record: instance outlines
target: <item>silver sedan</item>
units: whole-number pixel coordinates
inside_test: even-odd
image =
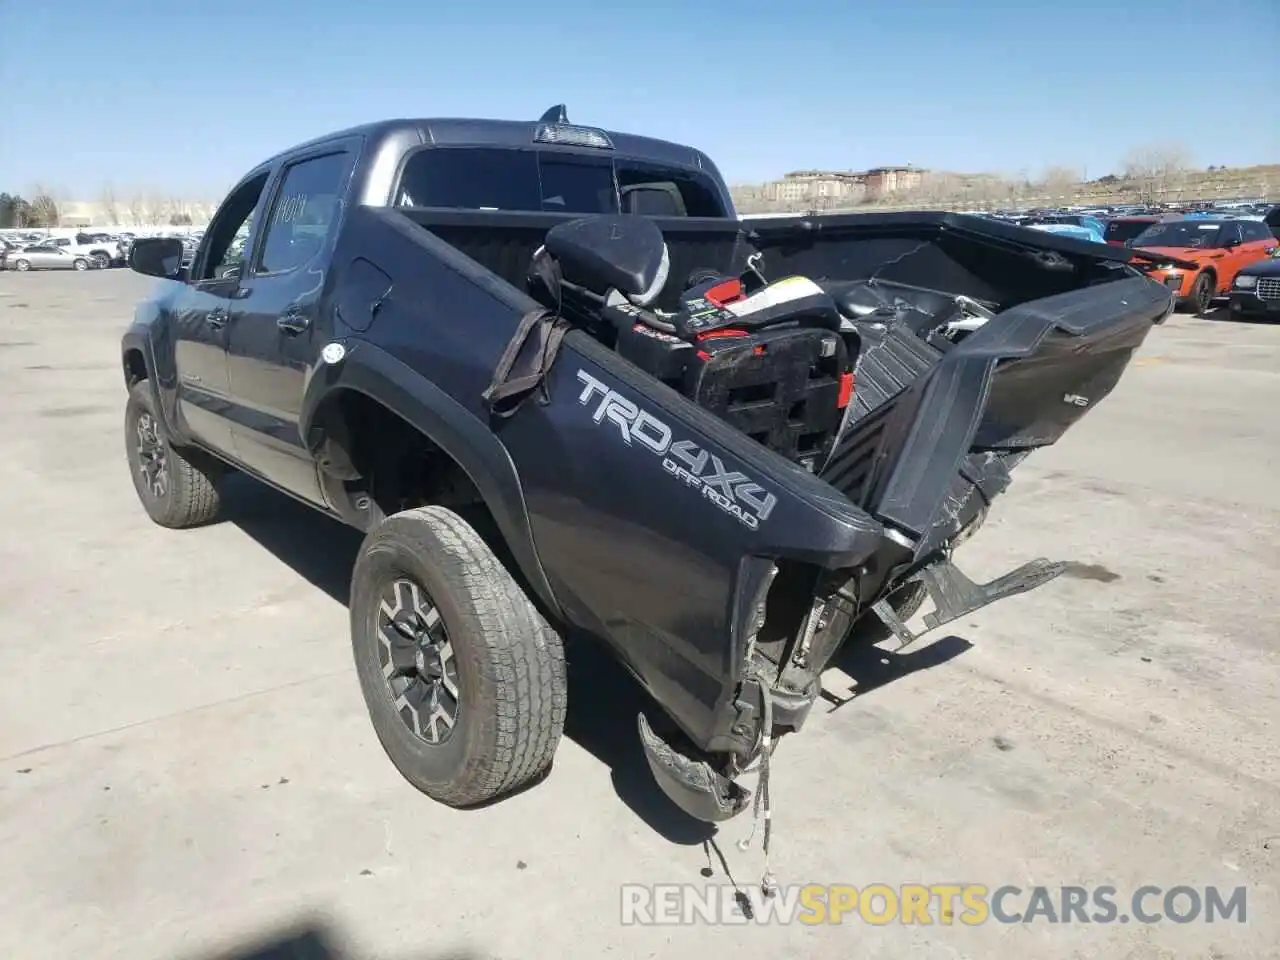
[[[5,259],[5,265],[10,269],[21,271],[37,269],[71,269],[79,271],[94,269],[97,265],[94,259],[87,254],[71,252],[65,248],[49,244],[38,244],[10,250]]]

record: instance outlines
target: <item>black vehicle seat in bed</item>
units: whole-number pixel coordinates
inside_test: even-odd
[[[910,309],[926,314],[933,315],[943,312],[952,306],[954,298],[941,292],[894,283],[872,280],[826,282],[822,285],[832,295],[842,315],[852,320],[857,320],[877,311]]]

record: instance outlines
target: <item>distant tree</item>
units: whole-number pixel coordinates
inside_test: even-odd
[[[52,190],[38,184],[33,188],[33,197],[30,203],[31,225],[41,227],[56,227],[60,225],[61,214],[59,204]]]
[[[132,226],[140,226],[144,224],[146,219],[146,201],[143,195],[139,192],[135,192],[131,194],[127,204],[127,213]]]
[[[169,212],[165,198],[157,189],[148,189],[139,197],[140,223],[151,226],[160,226],[167,222]]]
[[[120,210],[114,186],[108,182],[102,188],[99,201],[103,212],[103,217],[108,225],[118,225],[120,221]]]
[[[33,219],[30,205],[20,194],[0,193],[0,228],[20,228],[32,225]]]
[[[1177,143],[1155,143],[1136,147],[1126,157],[1124,163],[1125,177],[1137,185],[1142,201],[1149,202],[1155,200],[1157,196],[1164,197],[1173,189],[1181,189],[1183,178],[1191,166],[1190,152],[1184,145]]]
[[[1080,182],[1080,176],[1075,170],[1062,166],[1050,166],[1044,172],[1039,184],[1043,193],[1054,199],[1064,198],[1075,192]]]
[[[192,225],[192,219],[191,215],[185,212],[177,212],[171,215],[168,222],[170,226],[188,226]]]

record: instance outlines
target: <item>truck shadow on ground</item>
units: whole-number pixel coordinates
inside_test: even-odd
[[[186,960],[363,960],[370,955],[346,949],[329,924],[319,920],[309,920],[288,926],[226,950],[208,954],[189,955]],[[443,953],[404,954],[403,960],[481,960],[481,954],[466,951],[454,951]]]
[[[956,635],[944,635],[935,640],[929,639],[921,640],[905,651],[886,650],[872,643],[847,644],[838,651],[831,664],[855,680],[854,696],[844,699],[824,695],[823,699],[830,707],[829,712],[866,696],[873,691],[908,675],[944,664],[973,648],[973,642]]]
[[[588,638],[571,638],[567,650],[570,695],[565,734],[606,766],[618,797],[647,825],[670,842],[682,845],[705,844],[713,840],[717,828],[684,815],[661,791],[651,776],[638,736],[637,714],[654,708],[651,699],[630,674],[599,644]],[[347,606],[351,573],[363,534],[242,475],[231,475],[224,482],[225,518],[316,588]],[[903,676],[944,663],[973,646],[961,638],[949,636],[900,654],[867,644],[843,649],[833,663],[856,681],[856,699]],[[825,712],[819,702],[814,714]]]

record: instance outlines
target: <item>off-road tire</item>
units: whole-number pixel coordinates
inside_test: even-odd
[[[906,622],[918,612],[928,597],[927,587],[921,582],[915,581],[900,586],[888,595],[889,604],[901,621]],[[892,636],[892,632],[874,612],[867,610],[853,625],[846,643],[861,645],[878,643]],[[954,542],[956,548],[977,532],[985,521],[987,514],[985,507],[969,520]]]
[[[888,596],[889,604],[903,622],[907,621],[919,611],[928,595],[927,590],[923,583],[913,582],[900,587]],[[846,643],[855,645],[876,644],[886,639],[893,634],[874,612],[867,610],[853,625]]]
[[[111,259],[109,255],[105,253],[96,253],[91,255],[91,259],[97,264],[98,269],[108,269],[111,265]]]
[[[1190,304],[1196,317],[1204,317],[1212,308],[1212,304],[1215,284],[1214,279],[1208,272],[1202,272],[1194,282],[1190,296]]]
[[[349,605],[355,666],[373,727],[390,760],[410,783],[437,801],[455,807],[472,807],[508,793],[542,776],[550,767],[565,723],[567,683],[562,642],[476,530],[456,513],[436,505],[394,513],[366,536],[354,567]],[[415,734],[402,717],[383,672],[378,624],[384,589],[399,578],[418,583],[438,611],[451,644],[458,672],[459,708],[454,727],[445,742],[433,744]]]
[[[217,482],[225,471],[220,462],[202,451],[174,445],[163,432],[162,422],[155,410],[149,381],[141,380],[131,388],[125,414],[125,434],[126,454],[135,490],[147,514],[155,523],[168,528],[179,529],[199,526],[212,522],[219,512],[220,500]],[[167,486],[163,495],[157,495],[145,484],[141,469],[141,456],[138,449],[138,422],[146,414],[156,423],[166,460]]]

